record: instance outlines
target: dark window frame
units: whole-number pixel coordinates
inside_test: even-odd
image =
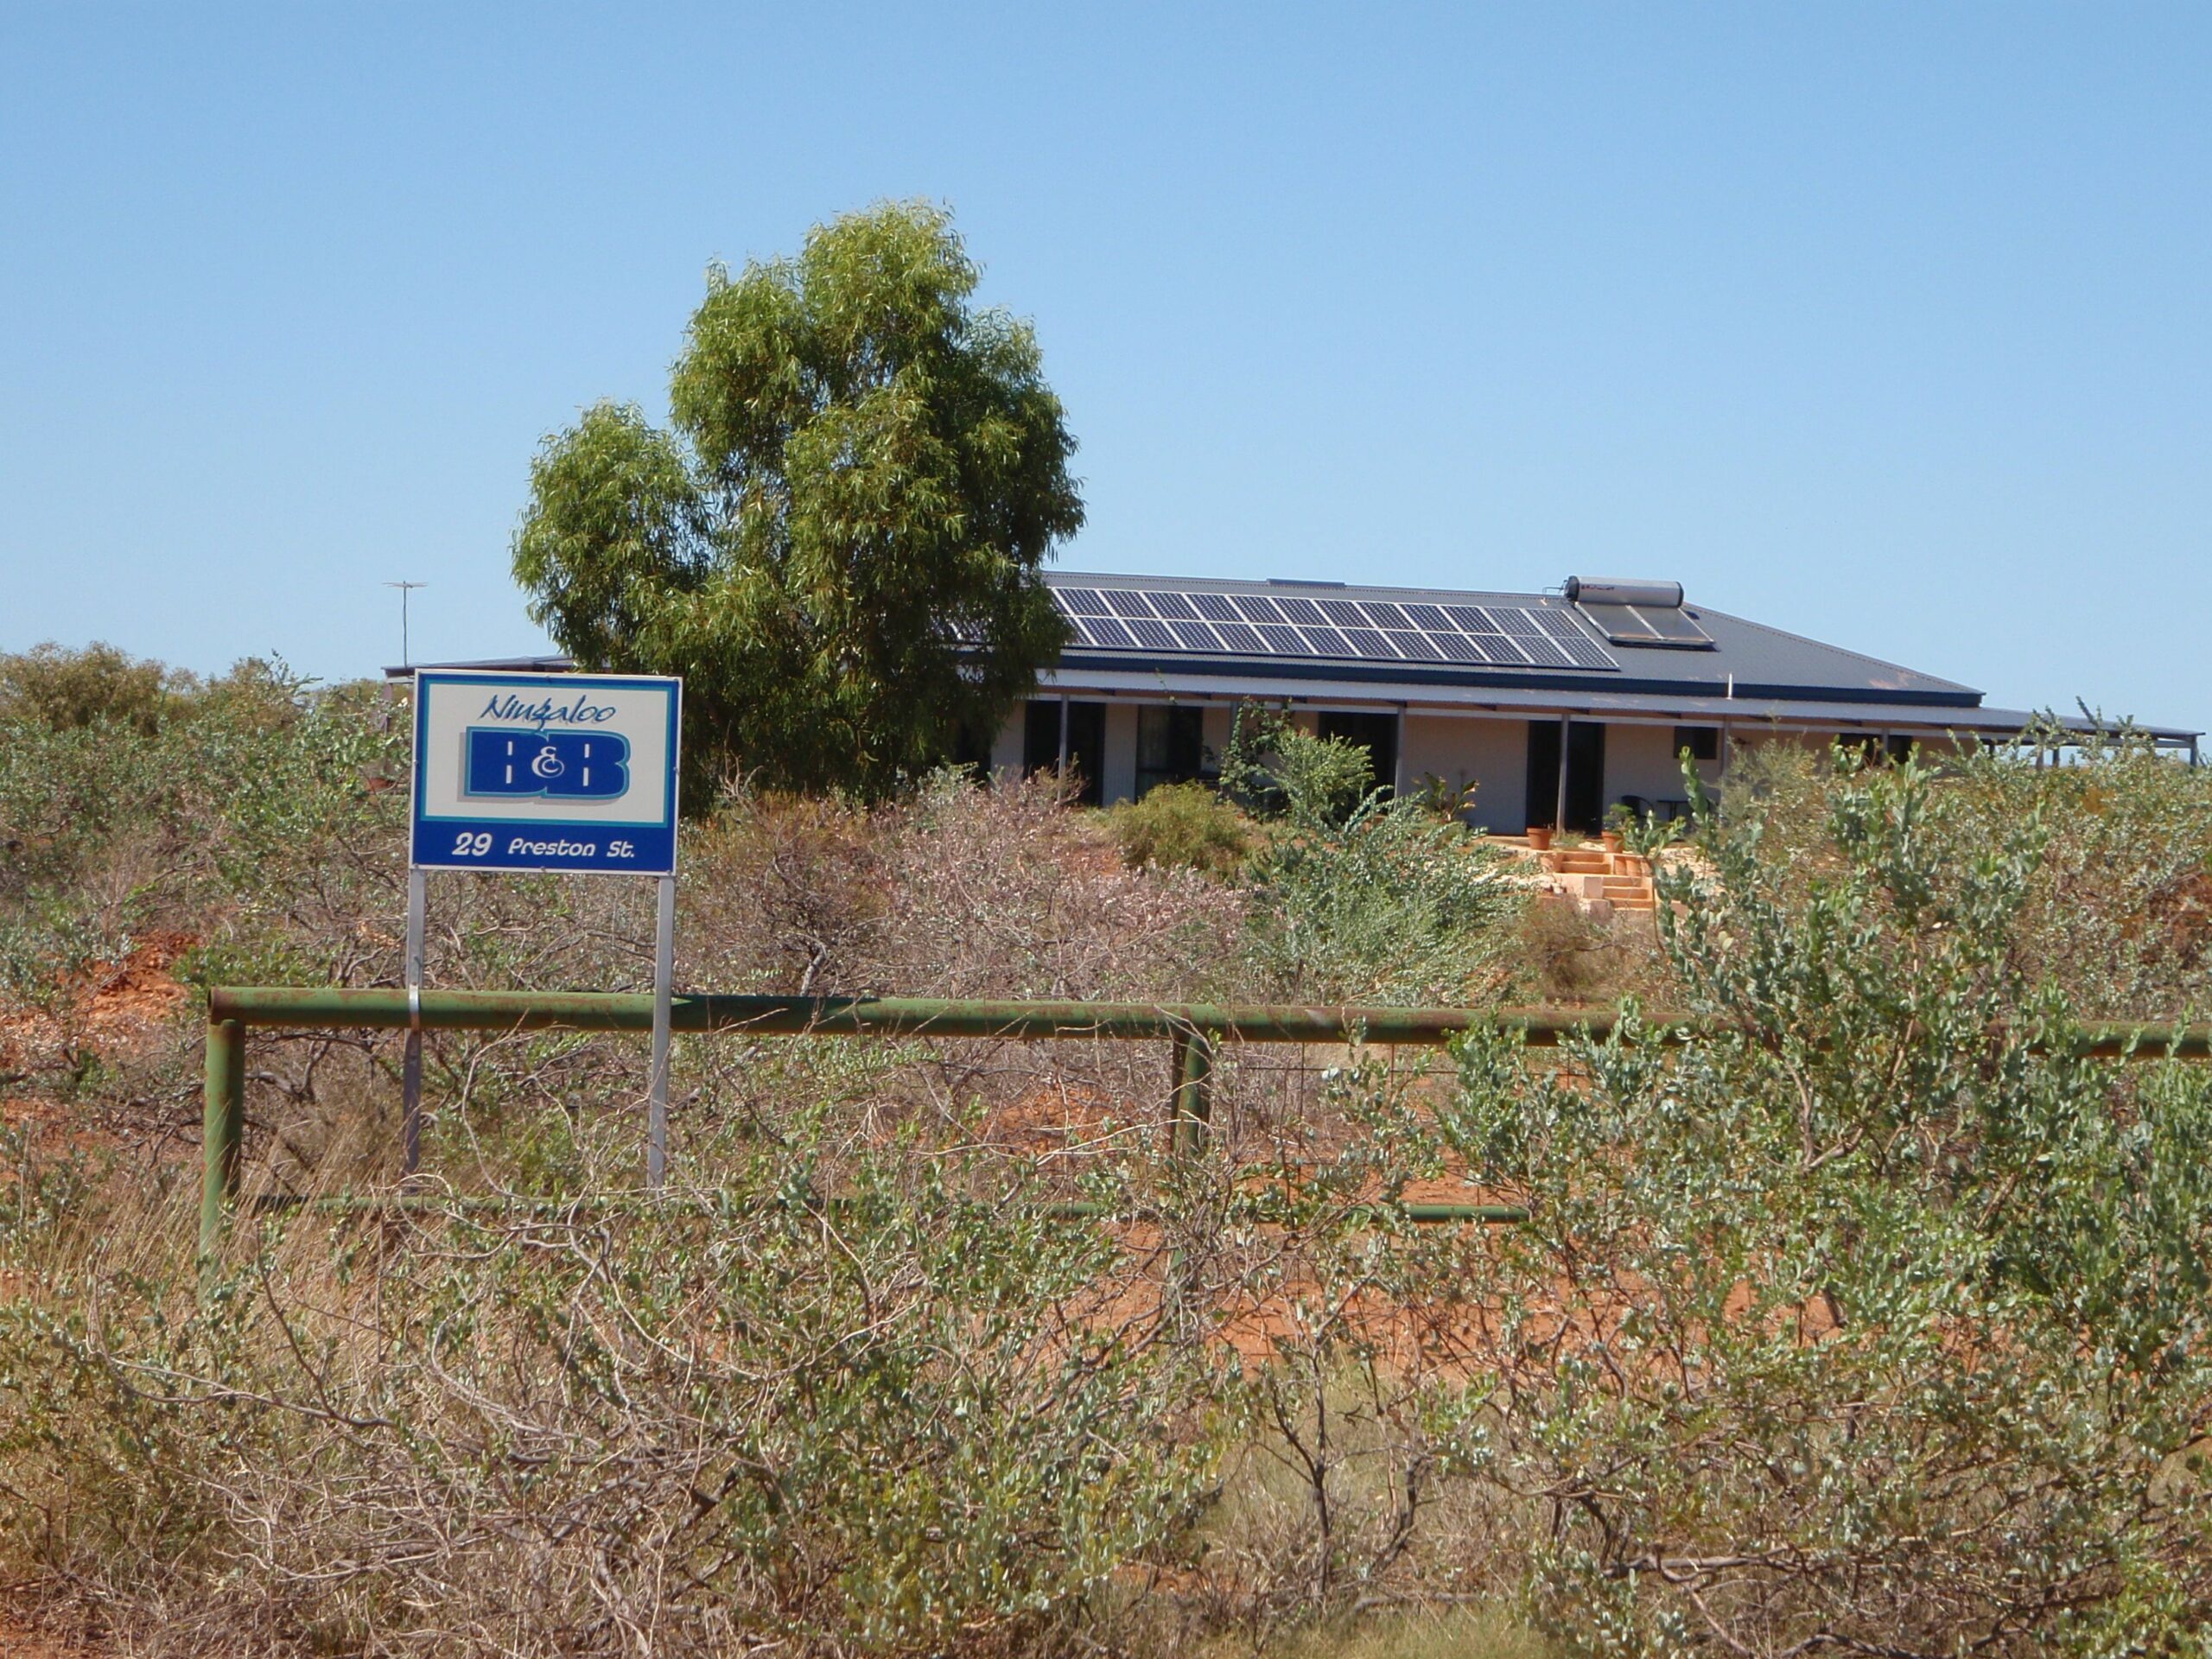
[[[1702,725],[1678,725],[1674,728],[1673,752],[1677,757],[1687,748],[1693,760],[1698,761],[1714,761],[1719,759],[1720,729],[1718,726]]]

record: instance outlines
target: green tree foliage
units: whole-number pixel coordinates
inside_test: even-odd
[[[105,642],[73,651],[47,641],[23,653],[0,656],[0,718],[22,721],[61,731],[116,724],[150,736],[175,698],[194,690],[193,676],[152,660],[137,659]]]
[[[1083,506],[1066,467],[1074,447],[1029,324],[970,302],[979,275],[944,211],[925,204],[889,204],[812,231],[799,255],[714,276],[671,375],[672,431],[654,429],[635,406],[601,404],[547,442],[533,466],[533,498],[515,544],[514,568],[537,620],[587,667],[686,676],[686,747],[696,776],[735,765],[768,787],[880,793],[953,752],[962,733],[994,730],[1063,644],[1064,632],[1037,574],[1052,546],[1081,526]]]

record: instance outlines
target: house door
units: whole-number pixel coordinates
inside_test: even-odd
[[[1529,827],[1553,827],[1592,835],[1603,830],[1605,726],[1598,721],[1574,721],[1567,728],[1566,822],[1563,827],[1555,823],[1559,794],[1560,756],[1560,723],[1556,721],[1531,721],[1529,728],[1527,820]]]
[[[1198,706],[1144,706],[1138,709],[1135,796],[1139,800],[1160,785],[1197,779],[1201,774],[1204,761],[1203,712]]]

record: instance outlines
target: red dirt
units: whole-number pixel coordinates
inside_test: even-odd
[[[190,934],[165,931],[150,933],[121,962],[96,964],[73,989],[71,1024],[77,1024],[102,1046],[126,1047],[143,1039],[189,1001],[191,993],[170,971],[178,959],[197,942]],[[0,1016],[0,1071],[22,1064],[24,1051],[67,1038],[52,1016],[27,1008]]]
[[[150,934],[120,963],[105,964],[93,974],[91,992],[83,1007],[86,1021],[97,1031],[127,1038],[134,1030],[163,1021],[189,1000],[190,991],[173,976],[170,969],[198,940],[182,932],[159,931]]]
[[[5,1605],[0,1605],[0,1659],[102,1659],[100,1650],[78,1641],[42,1630],[11,1612]]]

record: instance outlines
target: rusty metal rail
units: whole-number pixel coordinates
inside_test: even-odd
[[[675,1033],[826,1036],[910,1036],[1010,1039],[1104,1038],[1168,1040],[1172,1046],[1171,1144],[1178,1152],[1197,1152],[1205,1138],[1217,1044],[1224,1038],[1262,1043],[1440,1046],[1478,1025],[1516,1035],[1532,1046],[1551,1046],[1579,1034],[1602,1039],[1618,1030],[1618,1016],[1607,1012],[1073,1001],[696,995],[673,999],[671,1024]],[[238,1192],[243,1162],[245,1033],[250,1027],[302,1029],[557,1030],[649,1033],[653,1000],[646,995],[553,992],[410,992],[401,989],[219,988],[210,991],[205,1093],[201,1249],[211,1253],[219,1242],[226,1211]],[[2069,1052],[2106,1058],[2212,1058],[2212,1027],[2146,1027],[2107,1024],[2084,1027],[2064,1044]],[[1493,1205],[1404,1206],[1408,1218],[1423,1221],[1507,1219],[1510,1212]],[[1647,1039],[1675,1045],[1713,1030],[1701,1021],[1649,1018],[1640,1027]]]

